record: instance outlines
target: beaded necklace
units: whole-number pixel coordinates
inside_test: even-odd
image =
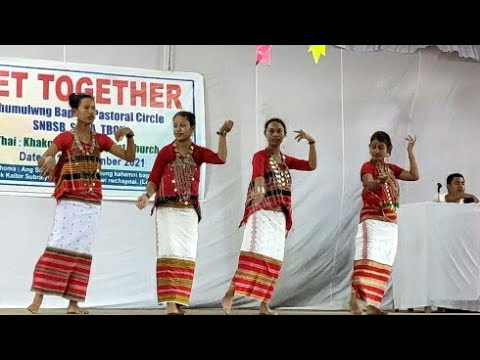
[[[391,191],[390,186],[391,186],[388,181],[390,180],[390,171],[391,171],[388,165],[386,164],[382,164],[384,165],[380,166],[377,164],[376,166],[379,172],[379,177],[387,177],[387,181],[382,185],[386,187],[385,188],[386,192],[388,201],[387,205],[394,211],[396,212],[396,208],[394,205],[391,194],[390,189]]]
[[[175,184],[174,192],[177,192],[179,201],[184,203],[184,205],[188,205],[191,197],[191,185],[194,180],[194,176],[196,168],[196,164],[192,156],[194,148],[192,143],[190,147],[188,152],[184,158],[179,151],[177,142],[174,142],[173,145],[176,156],[174,161],[172,163],[171,167],[174,173],[174,180],[171,182]]]
[[[84,156],[83,169],[80,169],[81,178],[84,182],[84,186],[88,188],[88,193],[93,193],[93,188],[95,187],[97,179],[96,178],[100,171],[100,161],[97,161],[94,155],[97,146],[96,139],[96,135],[95,131],[90,131],[90,142],[88,143],[88,147],[85,147],[81,141],[80,141],[78,133],[75,128],[72,132],[74,139],[75,146],[81,151]],[[91,170],[93,164],[96,168],[92,174]],[[79,163],[75,160],[75,166],[78,167]]]
[[[285,187],[291,184],[291,175],[290,175],[288,167],[287,168],[285,161],[286,157],[282,152],[281,155],[282,163],[285,164],[285,168],[283,171],[282,169],[279,165],[275,158],[271,149],[268,149],[269,155],[269,163],[272,170],[275,176],[276,182],[283,187]]]

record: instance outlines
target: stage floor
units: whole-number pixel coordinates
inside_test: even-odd
[[[89,314],[87,315],[165,315],[165,309],[112,309],[88,308]],[[274,309],[280,315],[352,315],[347,311],[331,311],[308,309]],[[204,308],[200,309],[185,309],[187,315],[225,315],[221,309],[217,308]],[[455,314],[453,313],[438,313],[436,312],[426,313],[419,309],[412,312],[405,311],[393,312],[388,312],[388,315],[444,315]],[[0,309],[0,315],[33,315],[25,309]],[[61,309],[43,308],[37,315],[66,315],[66,309]],[[256,315],[258,311],[254,309],[234,309],[231,315]]]

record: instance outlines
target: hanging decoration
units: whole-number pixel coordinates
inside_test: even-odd
[[[315,64],[317,64],[319,60],[321,55],[326,56],[326,45],[309,45],[308,52],[311,52],[314,60]]]
[[[262,62],[264,62],[269,65],[270,65],[270,52],[272,45],[256,45],[256,65],[257,65]]]

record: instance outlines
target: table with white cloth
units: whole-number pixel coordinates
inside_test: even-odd
[[[476,204],[467,204],[425,202],[402,205],[399,209],[398,218],[399,230],[397,255],[392,273],[394,305],[395,309],[401,309],[423,307],[441,307],[474,311],[480,311],[480,206]]]

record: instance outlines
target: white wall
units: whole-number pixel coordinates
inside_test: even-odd
[[[272,306],[308,306],[329,309],[346,308],[353,262],[353,240],[361,204],[359,170],[362,163],[368,159],[369,136],[378,129],[389,132],[395,145],[391,161],[407,167],[405,136],[409,133],[417,135],[416,153],[422,179],[401,186],[403,203],[430,200],[436,191],[436,182],[443,182],[449,173],[459,171],[466,176],[468,191],[480,194],[480,173],[475,164],[479,106],[476,96],[480,89],[479,64],[431,49],[412,54],[348,52],[329,46],[325,56],[315,65],[305,45],[273,45],[271,67],[261,64],[258,68],[258,127],[255,106],[255,49],[253,45],[206,46],[198,45],[174,46],[174,70],[198,72],[205,77],[207,146],[216,148],[216,132],[223,119],[235,119],[235,128],[228,138],[229,154],[226,166],[210,166],[206,180],[206,199],[202,204],[203,219],[200,225],[198,260],[192,297],[192,306],[217,306],[235,269],[242,233],[238,226],[242,215],[246,190],[251,174],[251,155],[265,143],[261,130],[266,119],[276,116],[286,120],[289,135],[285,143],[285,152],[298,157],[307,157],[308,145],[293,141],[293,130],[301,128],[311,133],[317,140],[319,164],[315,173],[293,173],[294,226],[287,241],[285,260]],[[94,259],[86,306],[148,307],[156,305],[155,282],[155,245],[153,219],[146,212],[140,213],[131,202],[105,202],[102,210],[101,229],[93,250]],[[54,199],[13,196],[0,196],[0,307],[22,307],[28,305],[32,295],[29,291],[34,264],[44,248],[53,221]],[[163,45],[139,46],[65,46],[9,46],[1,45],[0,57],[16,57],[62,61],[72,62],[156,69],[164,69]],[[48,297],[44,305],[53,307],[65,304],[62,299]],[[238,304],[251,305],[250,301],[239,299]]]

